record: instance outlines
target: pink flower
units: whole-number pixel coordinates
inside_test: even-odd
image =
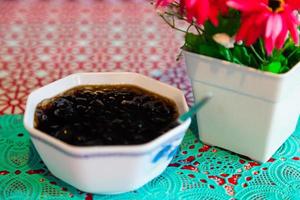
[[[221,12],[221,15],[226,15],[228,13],[229,9],[229,8],[226,3],[228,1],[226,0],[210,0],[210,5],[209,18],[212,23],[216,26],[218,25],[218,17]]]
[[[170,6],[168,5],[172,3],[177,0],[156,0],[156,5],[157,9],[159,7],[165,7]]]
[[[191,21],[196,20],[197,24],[201,25],[205,23],[208,19],[209,20],[216,26],[218,25],[218,17],[219,13],[224,14],[228,13],[228,8],[226,4],[226,0],[181,0],[181,6],[182,8],[186,14],[187,20],[191,22]]]
[[[300,0],[228,0],[227,5],[238,10],[242,11],[242,17],[241,26],[236,36],[237,41],[241,40],[245,41],[246,45],[250,45],[254,43],[260,37],[264,38],[265,43],[265,47],[268,55],[270,55],[275,47],[278,49],[282,48],[289,32],[293,40],[297,45],[299,42],[299,36],[297,28],[300,23],[296,16],[295,11],[300,10]]]
[[[218,17],[220,13],[223,15],[227,13],[229,9],[226,3],[228,1],[226,0],[179,0],[180,8],[182,12],[186,16],[188,21],[191,22],[195,20],[197,24],[201,25],[205,23],[208,19],[209,20],[216,26],[218,25]],[[156,0],[156,7],[160,9],[164,9],[174,2],[178,2],[175,0]]]
[[[194,18],[198,24],[203,24],[208,18],[209,12],[209,1],[207,0],[182,0],[182,5],[183,9],[186,13],[186,16],[189,22],[193,21]]]

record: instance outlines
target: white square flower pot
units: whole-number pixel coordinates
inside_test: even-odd
[[[189,77],[191,78],[194,95],[196,101],[201,99],[210,92],[214,95],[211,101],[198,113],[197,118],[200,138],[203,142],[211,145],[218,146],[249,157],[254,160],[261,162],[266,162],[294,131],[296,126],[300,111],[300,65],[299,63],[288,72],[280,75],[264,72],[251,68],[217,59],[196,54],[184,51]]]

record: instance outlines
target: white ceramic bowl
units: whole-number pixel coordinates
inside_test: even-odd
[[[52,97],[64,91],[79,85],[112,84],[133,84],[174,100],[180,113],[187,111],[188,107],[183,94],[180,90],[155,80],[139,74],[123,72],[113,73],[83,73],[71,75],[36,90],[29,95],[25,112],[24,123],[26,129],[30,132],[32,141],[42,159],[50,171],[57,177],[83,191],[92,193],[111,194],[123,193],[137,189],[161,174],[168,165],[173,157],[184,136],[185,132],[190,124],[191,120],[188,120],[157,138],[145,144],[138,145],[118,146],[103,146],[81,147],[70,145],[48,135],[34,128],[34,115],[37,104],[46,98]]]

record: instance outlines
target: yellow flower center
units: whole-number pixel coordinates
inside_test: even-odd
[[[284,0],[269,0],[268,3],[269,8],[274,12],[280,12],[284,10]]]

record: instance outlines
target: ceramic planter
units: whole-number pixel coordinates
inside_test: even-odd
[[[191,78],[194,95],[196,101],[202,98],[210,91],[214,95],[210,102],[199,112],[197,116],[200,138],[205,143],[221,147],[242,155],[247,156],[256,161],[264,162],[268,160],[293,132],[296,126],[299,115],[300,93],[300,63],[287,73],[278,75],[262,71],[217,59],[188,52],[184,52],[189,76]]]

